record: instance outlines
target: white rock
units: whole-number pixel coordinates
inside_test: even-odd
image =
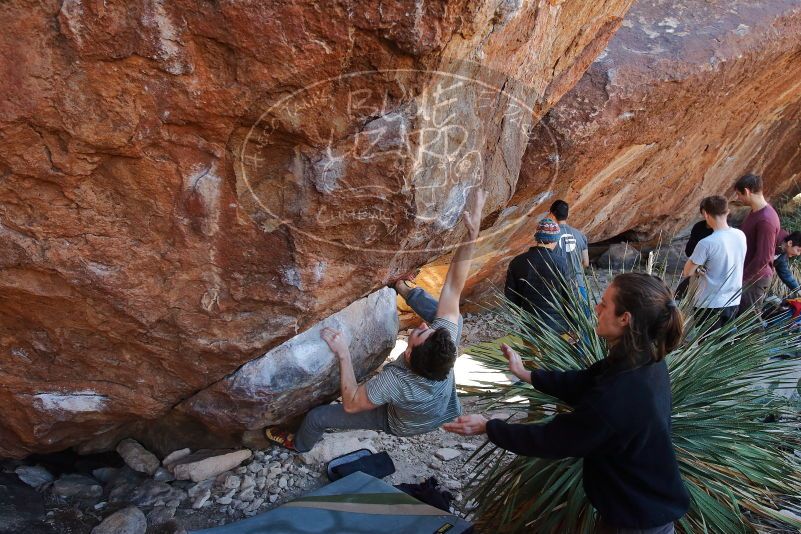
[[[251,456],[252,452],[248,449],[221,454],[211,451],[199,451],[180,460],[174,465],[173,472],[176,478],[180,480],[186,480],[190,479],[196,482],[208,479],[233,468],[240,464]]]
[[[460,456],[462,452],[454,449],[448,448],[441,448],[436,451],[435,456],[440,459],[444,461],[450,461]]]
[[[259,462],[253,462],[247,466],[248,472],[254,474],[261,470],[262,466]]]
[[[240,490],[243,490],[248,488],[255,487],[256,483],[253,477],[249,475],[244,475],[241,482],[240,486]]]
[[[231,503],[233,499],[229,496],[224,496],[217,499],[216,498],[216,503],[222,505],[227,505]]]
[[[277,501],[278,497],[278,495],[276,494],[270,494],[269,498],[269,502],[271,503],[275,503]]]
[[[194,499],[208,490],[210,491],[213,484],[213,480],[206,480],[198,483],[189,488],[187,491],[189,498]]]
[[[143,512],[134,506],[131,506],[118,511],[104,519],[99,525],[92,529],[91,534],[145,534],[147,527],[147,521]]]
[[[54,481],[55,477],[46,469],[40,466],[20,466],[15,469],[15,472],[19,478],[21,480],[28,485],[38,489],[43,486]]]
[[[289,458],[289,454],[285,452],[282,452],[279,457],[282,461],[287,459]]]
[[[262,476],[260,476],[256,478],[255,483],[256,481],[256,486],[259,490],[263,490],[266,485],[267,481],[266,477]]]
[[[265,499],[260,497],[252,502],[246,509],[246,513],[257,511],[259,507],[261,507],[265,500]]]
[[[455,480],[445,479],[443,482],[444,486],[449,489],[454,490],[460,490],[462,486],[461,482]]]
[[[199,509],[203,507],[209,499],[211,497],[211,493],[210,489],[207,489],[201,493],[197,496],[193,502],[192,507],[194,509]]]
[[[132,439],[124,439],[117,445],[116,450],[128,466],[132,469],[152,476],[161,464],[156,456],[136,441]]]
[[[322,440],[316,444],[312,450],[306,453],[301,454],[302,460],[308,465],[326,463],[335,458],[359,449],[367,449],[374,453],[377,452],[376,447],[370,439],[359,438],[367,431],[351,431],[326,434]]]
[[[255,487],[249,487],[239,492],[238,496],[239,500],[247,502],[253,501],[255,497]]]
[[[287,488],[288,484],[288,480],[287,477],[283,476],[279,479],[279,480],[278,484],[279,488],[283,489]]]
[[[460,442],[460,447],[465,450],[472,451],[477,449],[479,447],[476,444],[467,442]]]
[[[379,437],[381,435],[377,431],[373,430],[355,430],[347,432],[348,434],[359,439],[374,439]]]
[[[189,455],[192,451],[188,448],[178,450],[174,451],[167,455],[162,461],[162,465],[168,468],[173,464],[179,460]]]
[[[241,480],[239,476],[235,475],[230,475],[226,477],[224,482],[223,487],[227,489],[231,489],[235,490],[239,488],[241,484]]]

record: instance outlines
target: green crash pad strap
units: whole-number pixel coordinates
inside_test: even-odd
[[[284,507],[312,508],[343,512],[383,515],[411,515],[434,516],[449,515],[447,512],[425,504],[403,493],[371,493],[367,494],[354,494],[307,496],[285,504]]]

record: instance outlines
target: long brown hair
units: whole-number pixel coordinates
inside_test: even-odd
[[[635,366],[660,361],[679,344],[682,337],[684,320],[669,289],[659,277],[641,273],[627,273],[616,276],[612,283],[616,290],[614,302],[616,316],[626,312],[630,312],[631,318],[626,331],[610,352],[610,357],[616,360],[621,360]]]

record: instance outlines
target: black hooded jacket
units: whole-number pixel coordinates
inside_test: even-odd
[[[665,362],[652,363],[633,368],[627,368],[613,363],[607,358],[582,371],[532,371],[531,384],[541,392],[557,397],[573,407],[573,412],[557,415],[547,424],[508,424],[495,418],[487,423],[487,435],[494,444],[517,454],[548,458],[583,457],[583,483],[586,494],[605,522],[615,527],[641,529],[661,526],[681,518],[689,508],[689,496],[681,478],[671,439],[671,397],[670,380]]]

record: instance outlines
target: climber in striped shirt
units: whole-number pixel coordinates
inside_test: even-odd
[[[461,415],[462,409],[456,392],[453,368],[456,359],[462,324],[459,303],[468,273],[479,230],[486,192],[478,189],[471,197],[471,204],[462,214],[469,234],[455,252],[438,302],[421,288],[408,286],[406,278],[396,281],[392,286],[425,321],[410,333],[406,350],[374,377],[362,385],[357,384],[345,335],[326,327],[321,334],[339,361],[342,403],[317,406],[307,414],[295,435],[274,426],[264,431],[268,438],[290,449],[302,452],[310,450],[321,438],[325,430],[374,429],[400,436],[409,436],[429,432]]]

